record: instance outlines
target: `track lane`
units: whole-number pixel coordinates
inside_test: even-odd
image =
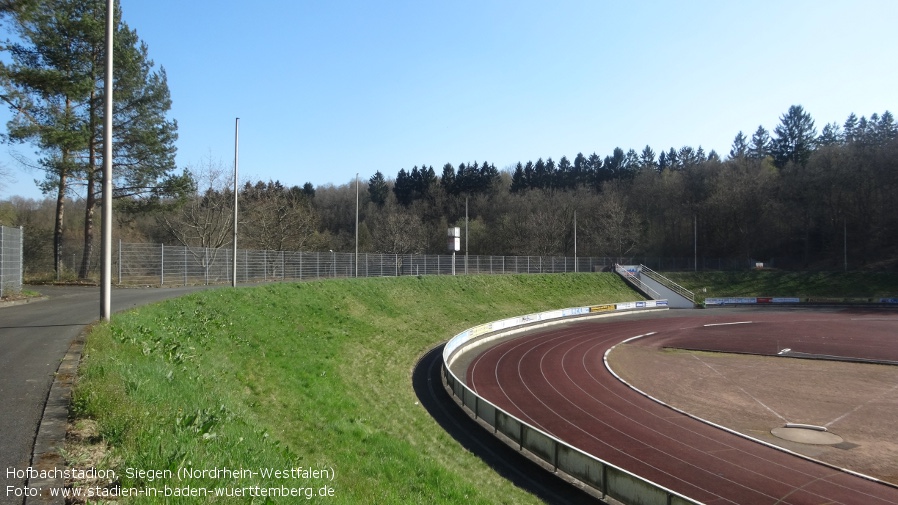
[[[708,503],[898,503],[898,490],[838,471],[728,433],[674,411],[636,393],[605,370],[603,360],[605,351],[622,340],[656,330],[660,339],[695,331],[707,324],[733,322],[733,315],[716,315],[711,317],[673,317],[662,320],[596,321],[566,325],[532,333],[494,346],[477,357],[468,369],[468,380],[477,392],[513,414],[586,451],[683,494]],[[772,323],[796,316],[792,314],[751,315]],[[745,330],[733,326],[725,329],[731,335]]]

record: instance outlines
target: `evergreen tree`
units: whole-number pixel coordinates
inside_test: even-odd
[[[414,183],[410,174],[403,168],[398,173],[394,184],[393,191],[397,200],[401,205],[406,206],[410,205],[413,199],[412,196],[414,189]],[[417,167],[415,167],[414,171],[417,171]]]
[[[701,145],[699,145],[699,146],[695,153],[697,162],[699,164],[703,163],[707,161],[707,157]]]
[[[539,158],[533,167],[533,175],[531,187],[540,189],[548,187],[549,181],[549,174],[545,163],[542,158]]]
[[[667,153],[667,164],[669,169],[674,170],[678,170],[682,168],[679,158],[677,150],[676,151],[672,146]]]
[[[309,182],[305,182],[301,190],[308,200],[314,199],[316,192],[314,186]]]
[[[574,187],[584,186],[588,184],[589,165],[589,161],[582,153],[578,153],[573,164],[573,173]]]
[[[510,189],[511,193],[521,193],[527,189],[526,178],[525,180],[524,169],[521,163],[522,162],[518,162],[514,170],[512,177]]]
[[[753,136],[748,151],[748,157],[754,159],[762,159],[770,154],[770,141],[769,132],[762,126],[760,124]]]
[[[46,191],[56,191],[59,203],[74,180],[86,186],[84,232],[84,251],[80,275],[85,278],[93,249],[93,214],[99,198],[103,140],[105,49],[105,3],[97,0],[50,0],[42,2],[23,2],[13,11],[12,26],[19,42],[10,45],[11,64],[0,67],[0,81],[5,91],[3,97],[16,115],[10,125],[10,140],[34,142],[45,156],[39,163],[45,168],[46,180],[40,186]],[[164,70],[155,71],[146,46],[122,20],[120,6],[115,2],[115,26],[113,138],[115,150],[112,162],[116,196],[159,198],[168,190],[186,191],[189,182],[173,175],[177,123],[166,118],[171,102]],[[61,237],[63,206],[57,205],[57,237]]]
[[[561,189],[573,189],[576,185],[573,166],[567,158],[566,156],[563,156],[558,163],[554,186]]]
[[[616,179],[622,177],[624,168],[625,168],[626,156],[622,148],[616,147],[610,156],[606,156],[604,160],[604,166],[603,177],[601,178],[602,182]]]
[[[640,158],[635,149],[629,149],[626,154],[624,163],[623,167],[624,171],[624,175],[628,177],[630,173],[633,173],[640,165]]]
[[[523,189],[532,189],[536,187],[536,167],[532,161],[528,161],[524,167],[524,175],[523,179],[524,183]]]
[[[898,125],[895,123],[893,115],[887,109],[879,119],[879,121],[876,126],[877,136],[881,145],[889,142],[898,137]]]
[[[447,195],[455,195],[456,177],[454,166],[450,163],[446,163],[443,167],[442,173],[440,177],[440,185]]]
[[[740,130],[734,139],[729,155],[729,159],[738,159],[745,158],[748,153],[748,147],[747,140],[745,136]]]
[[[368,180],[368,191],[370,200],[377,205],[382,207],[387,201],[389,190],[384,177],[380,171],[378,171]]]
[[[658,167],[657,163],[655,159],[655,153],[648,144],[642,151],[640,157],[640,164],[641,168],[657,169]]]
[[[690,146],[682,146],[677,153],[677,158],[681,167],[685,169],[700,163],[699,157],[696,151]]]
[[[870,141],[869,129],[869,125],[867,120],[865,116],[861,116],[857,123],[855,130],[855,141],[864,144],[868,144]]]
[[[44,156],[38,162],[47,176],[40,186],[44,193],[56,193],[56,207],[54,233],[54,267],[59,273],[64,229],[65,200],[74,179],[82,176],[80,159],[88,142],[89,126],[84,119],[84,112],[94,87],[88,55],[92,49],[85,33],[86,27],[79,21],[86,17],[87,6],[60,2],[20,4],[21,9],[11,9],[11,29],[20,42],[14,42],[7,47],[11,61],[0,66],[0,82],[4,91],[2,97],[14,115],[8,124],[9,142],[32,142]]]
[[[541,187],[546,189],[556,187],[558,174],[557,171],[557,167],[554,161],[551,157],[546,159],[545,166],[545,174],[541,183]]]
[[[810,115],[799,105],[793,105],[786,114],[781,117],[781,123],[773,130],[776,136],[771,142],[771,153],[774,159],[774,163],[779,167],[784,167],[789,161],[804,166],[807,162],[816,145],[817,132],[814,126],[814,122]]]
[[[499,172],[494,165],[485,161],[481,167],[478,176],[478,184],[476,190],[477,192],[486,194],[492,191],[496,186],[500,178]]]
[[[854,143],[857,139],[856,134],[856,130],[858,122],[856,115],[852,112],[846,120],[843,126],[843,135],[845,143]]]
[[[601,177],[604,170],[602,159],[594,152],[587,158],[588,173],[586,177],[588,187],[597,192],[601,190],[601,185],[602,181]]]
[[[836,123],[828,123],[823,129],[817,140],[817,144],[821,146],[827,146],[839,144],[842,138],[840,126]]]

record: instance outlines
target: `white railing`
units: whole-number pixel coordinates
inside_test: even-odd
[[[460,355],[484,344],[537,325],[545,325],[563,322],[569,317],[604,316],[635,310],[666,309],[666,300],[652,300],[562,309],[496,321],[465,330],[454,337],[444,346],[442,372],[445,388],[470,415],[488,427],[511,447],[541,461],[555,472],[563,474],[582,483],[601,494],[602,498],[609,497],[626,504],[665,505],[694,504],[698,502],[609,463],[566,443],[514,416],[477,394],[458,377],[451,367]]]
[[[640,271],[648,277],[652,279],[683,297],[694,303],[695,301],[695,296],[693,292],[675,282],[661,274],[644,265],[640,265]]]
[[[660,294],[650,286],[642,282],[642,281],[635,273],[628,270],[620,264],[614,264],[615,271],[627,281],[635,286],[646,295],[650,298],[657,300],[663,298]]]

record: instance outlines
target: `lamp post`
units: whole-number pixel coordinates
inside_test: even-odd
[[[239,118],[236,118],[235,125],[235,144],[234,167],[234,178],[233,189],[234,193],[233,216],[233,250],[232,273],[232,287],[236,287],[237,283],[237,249],[238,227],[238,164],[239,142]]]
[[[112,221],[112,151],[113,87],[114,0],[106,0],[106,61],[104,90],[105,94],[103,183],[103,189],[102,204],[103,208],[102,221],[102,255],[101,288],[101,318],[108,321],[111,316],[111,267],[112,237],[111,233]]]

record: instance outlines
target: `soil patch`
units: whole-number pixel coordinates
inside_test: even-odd
[[[898,407],[898,366],[666,349],[656,348],[638,341],[617,346],[610,354],[609,362],[614,371],[631,385],[676,408],[746,435],[825,462],[893,483],[898,484]],[[844,440],[834,445],[806,444],[782,439],[773,435],[770,430],[783,427],[787,423],[823,426]]]

